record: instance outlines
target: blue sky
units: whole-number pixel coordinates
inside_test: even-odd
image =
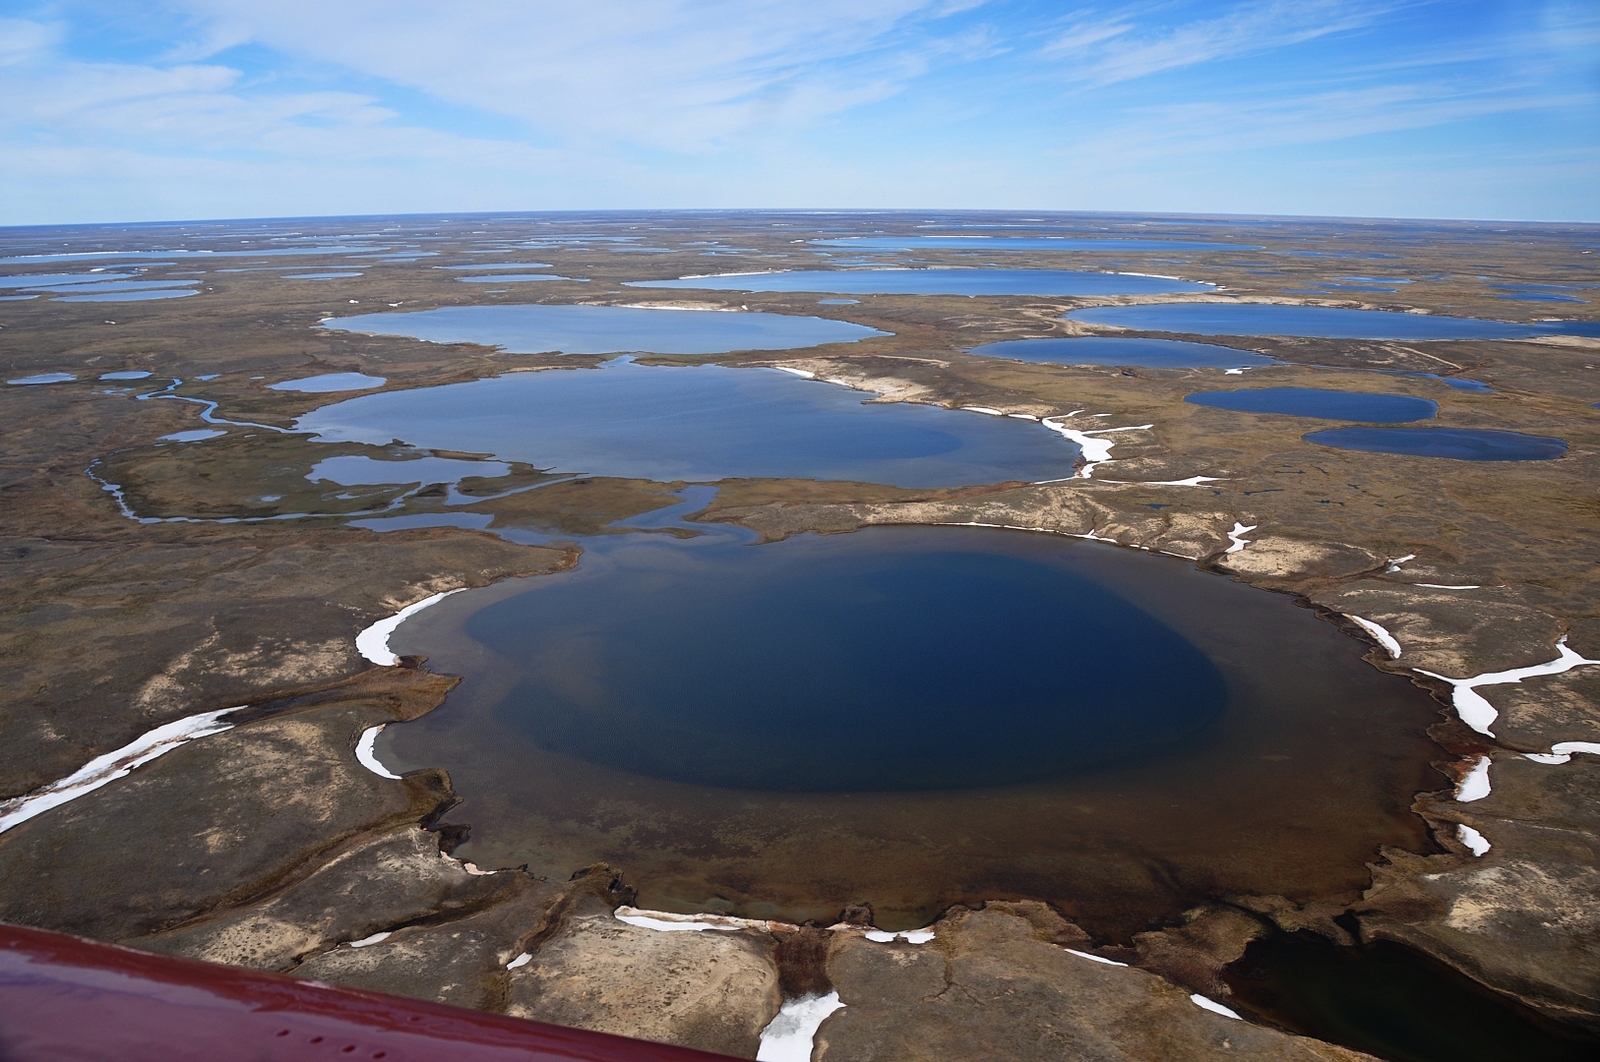
[[[655,207],[972,208],[1600,220],[1600,0],[1403,0],[1077,3],[994,0],[293,0],[0,0],[0,224],[373,213]]]

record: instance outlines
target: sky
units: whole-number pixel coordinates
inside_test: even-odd
[[[1600,221],[1600,0],[1221,0],[1084,3],[1004,0],[409,0],[0,0],[0,225],[318,215],[645,208],[960,208]]]

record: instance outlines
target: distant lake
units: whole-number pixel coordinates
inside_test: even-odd
[[[581,305],[523,305],[446,307],[417,312],[377,313],[323,319],[321,327],[344,331],[406,336],[438,343],[473,343],[500,347],[511,353],[605,354],[635,352],[670,354],[710,354],[746,350],[779,350],[853,341],[890,334],[865,326],[815,317],[753,312],[726,312]]]
[[[1384,423],[1398,423],[1433,418],[1438,410],[1438,404],[1430,400],[1397,394],[1379,394],[1290,387],[1197,392],[1184,397],[1187,403],[1233,411]]]
[[[943,249],[969,250],[979,252],[994,250],[1132,251],[1156,251],[1261,250],[1259,246],[1234,243],[1155,238],[1008,237],[975,236],[971,237],[941,236],[914,237],[852,237],[809,240],[810,245],[876,251],[907,251]]]
[[[1544,326],[1467,318],[1339,308],[1269,304],[1173,303],[1151,305],[1099,307],[1073,311],[1064,316],[1074,321],[1141,330],[1210,335],[1268,335],[1304,337],[1421,340],[1526,338],[1556,331]]]
[[[979,296],[1153,294],[1212,291],[1213,285],[1169,278],[1117,273],[1059,270],[998,269],[852,269],[844,270],[803,270],[767,273],[728,274],[667,280],[629,282],[629,287],[743,291],[748,292],[826,292],[846,294],[911,294]]]
[[[1245,368],[1282,364],[1271,357],[1219,345],[1147,338],[1075,337],[1012,340],[978,346],[968,352],[976,355],[1024,361],[1080,365],[1130,366],[1152,368]]]
[[[711,481],[732,477],[786,477],[860,481],[919,487],[1070,477],[1080,449],[1039,424],[914,404],[865,404],[869,395],[775,370],[713,366],[645,366],[619,358],[597,368],[516,373],[474,382],[361,396],[315,410],[297,421],[297,429],[317,432],[324,440],[386,443],[397,438],[420,448],[488,454],[562,472],[675,481]]]
[[[282,381],[267,386],[270,390],[318,393],[325,393],[375,388],[383,386],[386,382],[386,378],[370,376],[360,373],[348,372],[346,373],[332,373]]]
[[[1475,461],[1519,461],[1548,460],[1562,457],[1569,445],[1562,439],[1499,430],[1442,428],[1388,428],[1344,427],[1308,433],[1302,437],[1307,441],[1340,449]]]

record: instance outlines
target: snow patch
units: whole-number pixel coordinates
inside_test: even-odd
[[[815,1036],[822,1022],[831,1014],[845,1006],[840,1000],[837,991],[831,991],[825,996],[808,996],[783,1002],[779,1013],[762,1031],[756,1062],[809,1062],[812,1056]]]
[[[1388,653],[1391,659],[1398,659],[1402,654],[1401,646],[1395,638],[1382,626],[1372,621],[1353,615],[1348,615],[1350,619],[1368,633],[1373,636]]]
[[[1242,552],[1251,540],[1241,537],[1247,533],[1257,529],[1258,525],[1244,525],[1240,522],[1236,521],[1233,529],[1225,533],[1232,544],[1225,550],[1226,555]]]
[[[1386,564],[1386,573],[1393,573],[1401,570],[1401,565],[1412,560],[1416,559],[1417,554],[1408,554],[1403,556],[1389,559]]]
[[[68,776],[21,796],[0,803],[0,834],[42,813],[128,775],[133,770],[192,740],[233,729],[234,723],[222,722],[222,718],[247,706],[239,706],[186,717],[154,729],[117,750],[95,758]]]
[[[528,964],[532,959],[532,953],[524,952],[506,964],[505,969],[510,970],[517,969]]]
[[[1525,758],[1537,762],[1547,764],[1563,764],[1569,762],[1574,753],[1600,754],[1600,743],[1576,741],[1554,743],[1550,753],[1533,753],[1525,754]]]
[[[1482,857],[1492,846],[1483,836],[1480,832],[1464,824],[1458,824],[1457,831],[1459,840],[1477,857]]]
[[[355,750],[355,756],[359,763],[373,773],[384,778],[398,780],[402,777],[391,772],[375,757],[375,740],[387,724],[380,724],[368,728],[362,733]]]
[[[382,931],[361,939],[349,942],[348,946],[352,948],[361,948],[377,944],[387,939],[392,935],[392,931]]]
[[[1491,787],[1489,775],[1490,757],[1483,754],[1459,783],[1456,792],[1456,801],[1461,802],[1471,802],[1480,800],[1490,795]]]
[[[1129,964],[1121,962],[1090,953],[1068,948],[1063,948],[1069,953],[1091,961],[1107,965],[1126,968]]]
[[[356,639],[356,647],[361,656],[373,663],[383,666],[396,666],[400,659],[389,650],[389,639],[400,624],[413,615],[460,591],[458,589],[438,593],[406,607],[394,615],[379,621],[360,632]]]
[[[1477,693],[1475,687],[1520,682],[1526,678],[1564,673],[1578,666],[1600,664],[1600,661],[1586,659],[1567,646],[1567,638],[1564,634],[1557,643],[1559,657],[1547,663],[1459,679],[1451,678],[1421,669],[1415,669],[1420,673],[1447,683],[1453,687],[1452,703],[1462,721],[1475,730],[1487,736],[1494,736],[1489,728],[1498,716],[1498,711],[1481,695]]]
[[[1201,1008],[1232,1019],[1241,1020],[1241,1016],[1232,1010],[1198,993],[1190,994],[1190,1001]]]

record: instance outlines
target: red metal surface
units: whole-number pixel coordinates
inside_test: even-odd
[[[234,968],[151,954],[60,934],[0,924],[0,1060],[7,1062],[282,1062],[325,1059],[399,1062],[726,1062],[724,1056]]]

